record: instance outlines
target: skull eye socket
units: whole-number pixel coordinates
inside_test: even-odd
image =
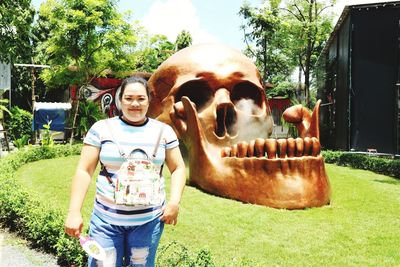
[[[205,108],[210,101],[213,97],[213,93],[211,89],[206,82],[202,81],[191,81],[181,85],[181,86],[175,96],[175,103],[181,101],[182,96],[187,96],[190,100],[196,104],[196,108],[198,112]]]
[[[260,89],[252,83],[248,82],[244,82],[238,84],[234,86],[231,92],[231,99],[235,106],[239,109],[243,111],[248,111],[249,113],[256,114],[258,109],[262,108],[262,93]]]

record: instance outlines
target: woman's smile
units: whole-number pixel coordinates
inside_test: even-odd
[[[146,88],[140,83],[133,83],[127,85],[125,89],[121,98],[121,107],[124,118],[128,121],[134,123],[140,123],[146,121],[146,115],[149,105],[149,100],[147,95]]]

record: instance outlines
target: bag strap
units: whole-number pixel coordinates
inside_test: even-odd
[[[111,125],[110,124],[109,119],[106,119],[106,123],[108,128],[111,135],[112,140],[117,146],[119,152],[122,158],[123,157],[124,159],[128,158],[126,156],[126,154],[123,150],[117,139],[114,137]]]
[[[159,132],[156,144],[154,148],[153,154],[152,155],[152,159],[154,160],[156,156],[157,152],[161,139],[164,128],[164,125],[161,125],[161,128]]]
[[[110,174],[107,170],[104,164],[100,162],[101,166],[101,169],[104,173],[107,180],[111,186],[115,187],[115,185],[112,179],[111,180],[111,176]]]
[[[126,159],[127,157],[125,152],[122,148],[117,139],[114,137],[111,125],[110,124],[109,119],[107,119],[106,122],[110,132],[112,140],[114,141],[118,148],[118,150],[121,156]],[[160,131],[159,131],[157,139],[152,156],[152,160],[154,160],[157,154],[157,153],[161,139],[164,128],[164,125],[161,125]]]

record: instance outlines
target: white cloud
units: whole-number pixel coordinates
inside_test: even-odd
[[[213,42],[217,42],[218,38],[210,34],[206,29],[202,28],[196,9],[191,0],[158,0],[150,7],[149,11],[144,17],[142,21],[143,26],[148,30],[150,34],[162,34],[167,36],[170,41],[175,42],[177,35],[183,30],[189,31],[193,39],[193,43]]]

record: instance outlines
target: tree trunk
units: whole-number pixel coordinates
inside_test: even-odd
[[[268,77],[267,60],[268,60],[267,55],[267,48],[268,50],[267,44],[267,40],[264,36],[263,42],[264,44],[264,50],[263,57],[264,55],[263,62],[263,73],[262,75],[263,83],[266,84]]]
[[[81,97],[81,93],[83,86],[81,86],[78,91],[77,99],[75,108],[73,120],[71,132],[70,141],[69,143],[71,147],[73,143],[73,140],[75,132],[76,124],[77,116],[79,108],[79,105]]]
[[[304,74],[305,78],[305,86],[304,90],[306,106],[309,107],[310,103],[310,94],[309,90],[310,86],[310,78],[311,60],[313,45],[312,46],[313,39],[311,29],[308,29],[307,36],[307,48],[305,62]],[[312,10],[315,3],[315,0],[311,0],[309,3],[309,8],[308,13],[310,28],[315,18],[313,16]]]
[[[310,94],[309,90],[310,86],[310,73],[309,68],[306,68],[304,75],[305,76],[305,80],[304,85],[305,83],[304,89],[305,103],[307,107],[310,107]]]
[[[298,90],[300,91],[302,87],[302,69],[299,63],[298,70]]]

